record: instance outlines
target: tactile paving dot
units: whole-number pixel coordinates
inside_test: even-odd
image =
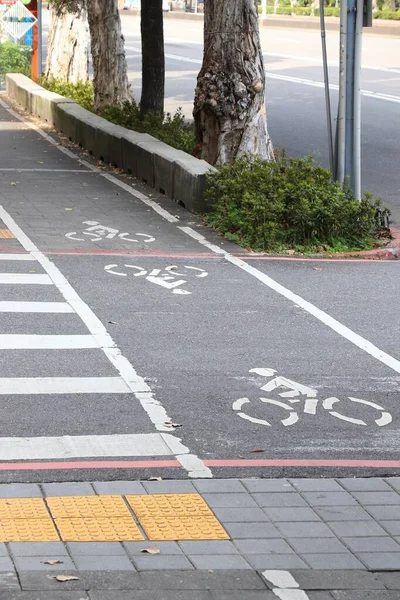
[[[195,515],[199,516],[201,515],[214,517],[213,513],[200,495],[196,494],[163,494],[158,495],[127,495],[126,499],[138,517],[145,516],[145,517],[158,516],[174,516],[181,517]]]
[[[63,542],[82,541],[90,542],[99,541],[143,541],[144,537],[138,528],[132,517],[127,518],[123,517],[109,517],[96,519],[88,518],[61,518],[55,520]]]
[[[0,542],[42,542],[59,541],[59,537],[53,523],[50,518],[45,519],[26,519],[4,520],[0,520]]]
[[[121,496],[72,496],[70,497],[48,497],[46,500],[52,515],[55,519],[60,518],[93,518],[124,517],[132,519],[130,512]]]
[[[41,498],[14,498],[10,499],[0,499],[0,520],[5,519],[49,519],[50,517],[43,499]]]
[[[186,540],[221,540],[230,539],[228,535],[221,525],[215,517],[196,516],[180,517],[159,517],[149,516],[145,517],[139,517],[139,521],[150,541],[158,541],[167,540],[171,541]]]

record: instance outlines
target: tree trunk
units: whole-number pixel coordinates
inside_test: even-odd
[[[142,116],[150,112],[163,115],[164,109],[165,69],[164,46],[163,21],[162,0],[141,0],[141,23],[142,57],[142,90],[140,108]]]
[[[124,101],[131,100],[130,86],[128,81],[127,66],[124,47],[124,39],[121,29],[121,23],[117,0],[87,0],[88,14],[91,42],[91,50],[93,63],[94,105],[96,110],[107,105],[121,105]]]
[[[63,4],[52,5],[51,9],[45,73],[45,77],[60,79],[65,82],[76,83],[80,81],[87,81],[89,77],[89,31],[87,19],[86,0],[75,0],[67,5]]]
[[[265,159],[273,159],[272,145],[267,131],[265,107],[265,73],[259,35],[257,7],[257,0],[206,0],[205,5],[204,54],[202,68],[198,76],[195,96],[194,113],[197,141],[202,158],[213,165],[223,164],[246,154],[256,154]]]

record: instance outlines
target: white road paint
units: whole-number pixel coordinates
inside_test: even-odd
[[[176,278],[182,276],[194,275],[195,277],[204,278],[209,274],[203,269],[190,266],[179,267],[181,270],[188,269],[190,274],[177,272],[178,266],[174,265],[167,266],[163,269],[153,269],[150,271],[145,270],[144,268],[136,265],[126,264],[121,267],[116,264],[110,264],[103,267],[107,273],[122,277],[127,277],[129,273],[116,269],[122,269],[122,268],[134,270],[133,277],[143,277],[151,283],[158,285],[167,289],[174,294],[185,295],[190,295],[192,292],[185,290],[180,287],[188,281]]]
[[[396,372],[400,374],[400,361],[391,356],[326,313],[307,300],[296,294],[256,268],[250,265],[243,260],[234,256],[225,250],[215,244],[211,243],[200,233],[189,227],[183,226],[177,227],[185,233],[216,254],[224,257],[226,261],[232,264],[252,276],[265,285],[290,301],[296,306],[301,308],[341,336],[377,360]]]
[[[54,285],[51,279],[48,274],[15,273],[0,273],[0,284],[16,284],[21,285],[25,284],[30,285]]]
[[[37,377],[35,378],[0,378],[0,395],[21,395],[26,394],[30,395],[45,394],[118,394],[122,393],[127,394],[131,391],[126,382],[120,377],[51,377],[41,378]]]
[[[92,174],[93,172],[91,170],[77,169],[57,169],[35,168],[0,168],[0,172],[13,172],[22,173],[26,172],[30,173],[34,172],[47,173],[45,172],[56,173],[74,173],[72,174],[81,173],[88,173]]]
[[[188,450],[179,439],[170,434],[150,433],[148,434],[126,434],[79,436],[8,438],[0,437],[0,461],[19,460],[24,460],[28,457],[32,460],[45,460],[54,459],[61,460],[75,458],[123,457],[138,457],[184,455],[188,455]]]
[[[64,302],[46,302],[12,301],[0,301],[0,312],[21,313],[74,313],[74,311],[68,303]]]
[[[289,571],[267,570],[262,573],[262,574],[265,579],[275,587],[271,590],[276,596],[282,600],[309,600],[309,596],[303,591],[299,589],[299,585]]]
[[[96,242],[105,239],[114,239],[116,236],[124,241],[135,243],[150,243],[155,241],[154,237],[148,234],[139,233],[133,234],[140,238],[139,240],[130,238],[130,234],[127,232],[120,232],[120,230],[107,226],[102,225],[96,221],[86,221],[82,223],[89,226],[79,234],[76,231],[65,234],[65,237],[72,240],[79,241],[85,241],[85,238],[77,237],[75,236],[80,235],[87,236],[86,241],[89,236],[89,241]]]
[[[100,348],[97,340],[91,335],[62,335],[60,334],[52,335],[16,334],[0,334],[0,350],[7,349],[13,350],[22,349],[83,349]]]
[[[10,254],[0,254],[0,260],[7,261],[35,261],[35,259],[29,254],[12,254],[8,253]]]
[[[312,62],[317,63],[322,65],[323,63],[321,58],[306,56],[302,56],[286,54],[274,53],[268,52],[264,52],[263,56],[271,57],[282,58],[304,62]],[[387,67],[380,67],[368,65],[362,65],[362,69],[370,70],[379,71],[396,74],[400,74],[400,69],[393,68]],[[339,66],[339,63],[334,61],[328,61],[328,66],[337,67]]]

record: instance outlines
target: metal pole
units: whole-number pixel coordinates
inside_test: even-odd
[[[361,92],[361,73],[362,51],[363,12],[364,10],[364,0],[357,0],[356,26],[355,31],[354,73],[354,99],[353,103],[354,109],[353,136],[353,186],[354,194],[357,200],[361,200]]]
[[[332,128],[331,105],[330,101],[329,78],[327,55],[325,22],[324,7],[324,0],[320,0],[320,22],[321,30],[322,52],[324,76],[325,90],[326,112],[328,135],[329,158],[332,181],[334,180],[335,174],[333,139]]]
[[[43,70],[42,60],[43,62],[43,38],[42,33],[43,35],[42,12],[42,0],[38,0],[37,11],[37,16],[38,22],[37,20],[38,34],[38,72],[39,78],[42,74]]]
[[[337,156],[336,160],[337,170],[337,179],[340,183],[344,183],[345,167],[345,144],[346,130],[345,126],[346,110],[346,59],[347,37],[347,0],[342,0],[340,8],[340,56],[339,79],[339,94],[338,113],[337,136]]]
[[[354,171],[353,160],[354,156],[353,152],[354,148],[353,128],[354,126],[354,68],[355,46],[356,0],[348,0],[347,19],[347,40],[346,63],[346,131],[345,138],[346,142],[345,159],[345,177],[350,178],[350,186],[354,191],[354,186],[353,175]]]

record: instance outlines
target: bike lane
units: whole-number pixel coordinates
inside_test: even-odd
[[[245,472],[244,460],[260,459],[275,461],[269,465],[254,462],[247,475],[275,475],[283,470],[295,473],[300,464],[279,464],[279,460],[305,461],[390,460],[397,459],[399,379],[397,372],[337,333],[291,300],[279,294],[214,247],[199,243],[204,235],[216,238],[189,215],[167,203],[170,213],[155,212],[150,195],[132,194],[127,189],[133,182],[125,180],[122,187],[101,172],[88,169],[89,173],[18,175],[19,183],[1,196],[5,210],[63,274],[111,334],[116,343],[165,408],[172,421],[164,424],[217,475],[228,471],[228,464],[215,461],[235,461],[235,475]],[[151,432],[152,426],[132,403],[123,416],[124,429]],[[114,399],[110,397],[109,412],[99,432],[114,436],[121,427],[115,420]],[[289,388],[260,390],[277,376],[290,379]],[[44,432],[27,411],[31,437]],[[244,251],[219,241],[220,246],[241,255]],[[373,472],[389,472],[393,465],[384,464]],[[27,435],[18,424],[13,431],[14,436]],[[272,267],[264,261],[262,268],[273,277]],[[87,416],[96,415],[96,401]],[[343,463],[335,462],[338,469],[346,468]],[[70,435],[68,423],[63,435]]]

